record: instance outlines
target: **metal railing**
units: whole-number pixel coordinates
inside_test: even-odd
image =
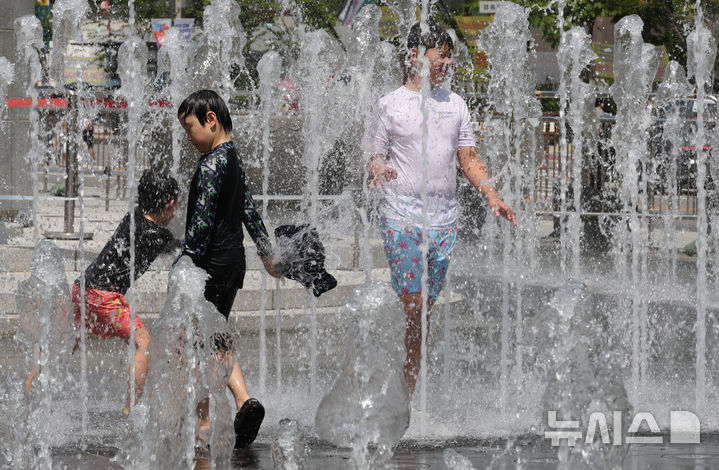
[[[94,157],[90,157],[87,144],[81,139],[81,130],[76,131],[75,136],[78,142],[78,152],[81,156],[81,171],[104,175],[105,197],[109,201],[114,191],[114,197],[125,197],[128,135],[125,125],[126,109],[100,109],[94,117]],[[539,203],[538,210],[548,212],[557,211],[556,203],[562,171],[566,174],[567,187],[572,185],[572,175],[570,170],[573,140],[571,132],[567,133],[567,168],[562,168],[560,154],[560,133],[558,116],[546,115],[542,117],[540,151],[536,160],[537,176],[534,189],[535,200]],[[582,187],[609,195],[616,190],[618,178],[616,167],[616,156],[611,144],[611,136],[615,123],[613,117],[606,115],[600,119],[596,132],[596,141],[584,156],[585,165],[582,171]],[[63,122],[67,122],[67,108],[41,109],[41,136],[48,153],[44,161],[44,170],[61,171],[66,167],[68,131]],[[680,206],[678,212],[683,216],[696,214],[696,189],[688,179],[679,179],[677,190]],[[668,210],[666,188],[649,184],[649,195],[650,212],[659,213]],[[152,164],[147,152],[137,152],[137,175]],[[650,140],[649,159],[653,152]]]
[[[622,177],[617,167],[617,157],[611,139],[616,122],[613,116],[606,115],[601,118],[596,131],[596,138],[591,140],[589,148],[583,152],[582,191],[609,199],[618,197],[619,185]],[[538,173],[534,196],[536,201],[545,207],[552,207],[556,212],[561,175],[564,170],[568,189],[571,191],[573,177],[571,169],[573,149],[573,137],[571,132],[567,132],[567,167],[562,168],[559,125],[558,117],[544,115],[542,119],[542,152],[537,163]],[[680,218],[695,217],[697,209],[697,196],[695,178],[676,178],[676,186],[673,191],[668,186],[669,179],[667,175],[648,174],[656,169],[655,161],[659,158],[654,139],[649,139],[647,158],[639,170],[640,179],[649,178],[647,186],[648,211],[651,215],[673,211],[671,205],[677,203],[676,213]],[[643,184],[639,184],[639,190],[643,191]],[[671,201],[674,193],[677,201]],[[686,154],[677,158],[688,158]],[[591,215],[589,210],[583,215]]]
[[[94,128],[92,136],[93,152],[92,156],[88,144],[82,137],[82,129],[75,130],[75,138],[78,143],[78,152],[81,156],[82,163],[81,169],[102,172],[108,167],[114,171],[125,170],[127,163],[127,133],[124,122],[126,115],[125,109],[101,109],[92,119]],[[43,161],[44,165],[52,169],[65,168],[68,151],[68,145],[71,140],[67,126],[69,112],[67,108],[51,108],[41,110],[41,131],[40,139],[46,150],[46,155]],[[137,169],[143,169],[148,167],[148,159],[146,154],[140,153],[137,157]]]

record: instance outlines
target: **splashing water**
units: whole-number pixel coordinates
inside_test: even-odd
[[[475,467],[472,465],[470,460],[456,451],[452,449],[445,449],[443,453],[443,459],[446,466],[449,470],[475,470]]]
[[[318,436],[338,446],[352,446],[354,468],[363,469],[380,467],[392,457],[392,445],[401,438],[409,425],[410,402],[408,388],[403,375],[405,351],[403,345],[396,340],[404,335],[403,309],[396,295],[388,284],[377,281],[373,281],[356,290],[345,310],[349,323],[345,331],[349,332],[342,370],[320,403],[315,420]],[[371,442],[376,444],[376,450],[371,454],[367,447]]]
[[[24,418],[19,422],[18,445],[15,455],[16,467],[38,468],[51,466],[50,444],[59,444],[58,437],[62,439],[58,419],[61,413],[54,413],[54,402],[63,385],[69,381],[67,368],[73,344],[73,315],[74,311],[67,284],[64,259],[56,245],[46,241],[40,241],[35,248],[31,276],[19,284],[16,297],[20,318],[15,340],[28,351],[27,357],[34,358],[30,367],[34,376],[32,393],[25,407]]]
[[[284,418],[279,422],[280,427],[273,439],[271,448],[272,464],[274,470],[304,470],[307,468],[306,463],[306,458],[307,450],[303,432],[299,427],[297,422],[293,420]]]
[[[567,215],[567,223],[563,241],[565,252],[561,255],[564,259],[570,256],[574,265],[564,266],[556,277],[542,277],[527,273],[526,265],[535,266],[539,264],[545,274],[547,266],[536,258],[539,248],[537,218],[533,206],[522,199],[522,194],[535,194],[536,182],[530,172],[535,168],[531,160],[521,160],[520,155],[534,156],[531,145],[538,140],[535,134],[539,107],[534,96],[533,54],[525,48],[528,40],[526,17],[521,9],[510,5],[496,15],[495,22],[504,26],[488,28],[484,44],[492,66],[492,80],[489,93],[492,110],[504,114],[503,118],[488,119],[484,122],[483,141],[478,143],[482,157],[487,157],[503,198],[515,202],[521,228],[511,236],[499,225],[491,222],[485,225],[486,240],[480,247],[486,249],[490,267],[502,265],[502,276],[497,284],[492,284],[502,298],[488,307],[483,306],[489,299],[494,300],[490,294],[481,293],[467,300],[469,316],[459,317],[462,312],[452,312],[458,319],[450,332],[456,335],[453,339],[448,334],[443,345],[448,349],[446,367],[454,367],[448,377],[465,371],[454,362],[458,355],[467,360],[473,372],[477,363],[492,371],[487,381],[479,380],[479,385],[493,393],[494,368],[500,369],[501,395],[505,403],[512,403],[512,394],[523,388],[531,378],[533,359],[527,352],[532,341],[530,331],[538,319],[532,315],[534,309],[541,309],[544,298],[531,289],[538,286],[551,290],[558,288],[569,273],[576,274],[595,289],[605,280],[594,281],[583,278],[591,268],[579,265],[577,234],[582,231],[577,219],[582,188],[578,186],[576,170],[580,168],[581,154],[564,155],[564,163],[575,164],[573,173],[574,213],[566,200],[561,215]],[[648,168],[647,139],[645,131],[650,121],[646,106],[646,93],[651,82],[655,59],[653,50],[637,40],[641,35],[641,29],[634,20],[627,20],[617,33],[616,87],[612,91],[619,108],[614,140],[621,176],[620,180],[625,214],[622,222],[628,222],[631,228],[621,228],[615,244],[615,263],[620,273],[619,288],[603,286],[601,302],[592,294],[583,294],[585,300],[562,299],[565,306],[560,309],[553,303],[548,324],[566,329],[566,334],[570,335],[572,352],[554,352],[552,366],[559,369],[569,366],[559,360],[564,356],[575,354],[592,367],[600,377],[606,377],[615,384],[606,389],[597,387],[601,403],[587,404],[586,389],[576,391],[574,382],[550,381],[548,367],[538,366],[546,374],[541,380],[551,382],[546,395],[547,406],[565,403],[572,410],[595,406],[599,409],[609,409],[608,402],[623,403],[628,402],[621,393],[614,370],[598,367],[606,365],[581,348],[585,340],[599,351],[607,354],[606,362],[614,361],[617,344],[608,345],[597,340],[596,325],[602,322],[611,325],[613,338],[628,337],[631,341],[626,350],[632,358],[631,371],[634,383],[641,383],[648,374],[648,366],[654,359],[649,348],[654,342],[649,330],[647,306],[651,300],[646,292],[646,252],[650,242],[646,235],[648,226],[645,211],[648,205],[642,194],[646,194],[646,182],[640,179],[640,168]],[[351,146],[359,141],[357,125],[369,111],[369,105],[379,96],[395,87],[400,80],[395,51],[386,41],[380,41],[376,34],[377,10],[373,7],[365,7],[356,19],[345,53],[335,54],[338,46],[333,38],[327,38],[318,33],[302,33],[302,57],[305,62],[296,64],[291,69],[298,81],[302,83],[300,107],[306,130],[303,136],[305,145],[304,162],[309,169],[307,175],[312,184],[303,188],[310,202],[306,207],[309,214],[316,213],[316,223],[330,227],[335,221],[323,219],[321,208],[318,171],[326,161],[325,156],[328,149],[337,139],[343,139]],[[246,36],[229,19],[238,11],[230,3],[216,1],[208,11],[204,37],[199,37],[197,48],[169,32],[164,46],[160,51],[160,68],[171,76],[170,97],[175,104],[190,91],[189,87],[219,88],[226,97],[233,91],[229,68],[223,66],[234,62],[241,63],[242,59],[238,49]],[[188,365],[204,361],[208,368],[215,364],[193,348],[195,338],[204,334],[193,328],[182,332],[174,331],[175,338],[182,338],[182,342],[173,342],[187,352],[184,356],[172,356],[170,351],[156,351],[157,356],[172,362],[177,367],[169,368],[155,364],[150,368],[161,375],[149,380],[160,384],[164,379],[173,384],[192,381],[193,390],[177,398],[158,385],[156,398],[159,413],[167,405],[184,411],[172,415],[174,420],[163,421],[163,416],[156,414],[151,416],[151,395],[149,383],[146,401],[131,416],[134,428],[141,432],[147,432],[151,441],[166,431],[151,433],[146,429],[172,429],[182,434],[180,445],[163,436],[164,442],[174,443],[174,449],[152,442],[153,450],[146,455],[192,465],[191,458],[194,453],[195,401],[207,388],[212,395],[213,383],[220,384],[226,372],[220,371],[215,375],[216,379],[200,376],[187,370]],[[578,79],[578,72],[589,59],[590,52],[586,47],[586,35],[570,31],[563,34],[560,58],[565,74],[563,78],[567,119],[575,137],[582,139],[581,130],[589,121],[587,117],[588,104],[582,98],[590,95],[590,91]],[[702,340],[705,334],[711,334],[712,315],[705,315],[707,309],[711,310],[711,296],[705,291],[710,290],[703,280],[709,253],[704,249],[711,241],[702,228],[710,216],[700,215],[698,270],[697,297],[697,404],[705,403],[709,385],[703,382],[708,368],[706,356],[712,346]],[[146,69],[139,63],[147,60],[137,39],[135,48],[130,39],[122,49],[120,70],[124,87],[119,91],[129,102],[130,133],[138,133],[140,128],[140,116],[145,106],[147,94],[147,83],[143,73],[133,76],[133,72],[142,72]],[[259,92],[263,109],[258,111],[257,129],[263,128],[262,142],[263,194],[269,193],[269,162],[272,158],[273,142],[265,124],[277,100],[273,99],[274,87],[282,72],[278,71],[277,54],[269,53],[261,63]],[[462,418],[449,417],[453,432],[477,435],[492,433],[503,435],[531,430],[527,424],[513,428],[503,427],[506,413],[494,421],[490,418],[478,425],[471,423],[478,417],[493,412],[494,401],[480,401],[484,407],[472,401],[470,406],[480,410],[478,414]],[[701,18],[694,36],[688,39],[690,58],[690,75],[700,85],[696,94],[706,93],[704,85],[709,85],[708,64],[713,62],[710,56],[712,40],[701,27]],[[39,45],[35,20],[25,18],[24,25],[19,28],[18,43],[25,59],[17,62],[14,73],[19,77],[26,75],[31,78],[38,75],[39,66],[34,70]],[[672,248],[676,234],[679,195],[676,191],[676,183],[669,180],[672,212],[664,214],[664,229],[667,240],[664,245],[665,261],[671,265],[674,280],[664,287],[677,290],[677,258]],[[466,333],[472,326],[472,320],[493,321],[492,315],[485,315],[488,309],[495,309],[502,312],[501,332],[488,338],[492,342],[501,343],[501,358],[495,362],[491,346],[487,347],[477,340],[476,334]],[[657,104],[686,96],[690,91],[686,78],[675,64],[670,63],[657,95]],[[666,139],[673,144],[665,155],[670,178],[675,178],[678,152],[681,121],[678,115],[668,117],[663,126]],[[336,408],[337,415],[362,416],[362,399],[356,397]],[[216,50],[210,50],[207,40],[212,34],[211,26],[234,32],[228,35],[234,39],[222,42]],[[416,1],[391,2],[393,8],[399,6],[408,26],[415,21]],[[173,172],[179,170],[181,130],[175,125],[173,140]],[[361,437],[356,438],[356,462],[367,461],[372,457],[361,456],[362,448],[369,440],[367,431],[354,429]],[[694,136],[696,149],[717,137],[703,127]],[[494,271],[477,268],[474,257],[465,266],[476,270],[472,278],[486,280]],[[365,268],[368,280],[374,275],[369,246],[369,236],[366,236]],[[567,466],[576,459],[577,465],[587,465],[574,453],[569,453],[565,448],[562,465]],[[699,202],[706,205],[703,181],[708,177],[703,169],[696,189],[700,192]],[[419,432],[419,437],[447,435],[429,426]],[[223,412],[219,409],[226,404],[221,397],[213,395],[213,415]],[[222,443],[212,443],[213,459],[216,451],[219,465],[223,459]],[[348,173],[355,173],[363,159],[359,158],[348,162]],[[131,161],[128,173],[136,171],[135,155],[139,150],[131,146]],[[540,341],[536,347],[558,347],[553,338]],[[33,161],[42,153],[34,143],[28,160]],[[364,213],[365,233],[369,233],[371,213]],[[558,310],[569,312],[572,319],[562,323]],[[584,445],[583,452],[604,454],[590,445]],[[281,321],[278,289],[274,306],[278,309],[277,324]],[[607,314],[613,301],[617,304],[616,315]],[[280,343],[278,339],[276,361],[281,362]],[[260,368],[265,367],[265,373],[260,372],[260,376],[266,375],[266,360],[260,359]],[[676,294],[682,298],[677,302],[685,302],[692,295]],[[281,367],[277,366],[278,388],[281,381]],[[316,393],[322,393],[322,384],[313,385]],[[466,278],[471,275],[461,271],[456,278]],[[166,457],[163,452],[171,450],[179,452]],[[565,180],[563,194],[572,182]],[[190,62],[192,75],[184,72]],[[684,340],[677,335],[672,337],[678,343]],[[428,356],[432,362],[433,350],[430,346]],[[461,390],[451,389],[449,393],[461,394]],[[0,75],[8,69],[0,64]],[[262,285],[263,294],[267,296],[266,283]],[[56,374],[48,369],[48,380]],[[570,394],[577,397],[575,402],[566,397]],[[22,414],[29,410],[19,404]],[[282,330],[278,326],[276,333],[279,339]],[[666,383],[670,388],[674,383],[671,378]],[[222,436],[231,435],[231,431],[224,430]],[[260,334],[264,334],[265,326],[262,322]],[[299,347],[290,343],[289,351]],[[342,81],[329,79],[334,74],[333,78],[342,77]],[[211,435],[209,439],[219,439],[218,435]],[[610,455],[606,461],[613,461],[614,456]],[[575,145],[574,150],[579,152],[580,145]],[[677,331],[668,326],[666,330],[672,332]],[[359,377],[355,369],[350,374]],[[566,419],[578,419],[575,414]],[[628,324],[621,316],[631,319]],[[618,358],[616,362],[622,364],[623,358]],[[128,179],[132,186],[135,177]],[[696,122],[703,126],[703,118]],[[445,314],[449,316],[449,302]],[[510,331],[514,325],[514,339]],[[460,400],[453,396],[453,404]],[[288,295],[286,299],[293,300],[293,295]],[[313,359],[319,353],[312,352]],[[50,439],[46,448],[54,442]],[[430,382],[436,378],[429,375]],[[400,311],[397,317],[404,318]],[[213,390],[222,390],[219,385]],[[37,455],[46,455],[43,450]],[[174,386],[175,391],[183,388]],[[294,371],[288,374],[292,379]],[[592,309],[594,317],[588,313]],[[586,414],[585,408],[580,415]],[[424,11],[428,5],[424,2]]]
[[[601,412],[603,416],[610,415],[622,421],[612,423],[621,440],[621,429],[625,429],[632,409],[624,386],[622,374],[623,370],[619,345],[607,331],[612,310],[611,306],[600,301],[582,283],[571,281],[555,292],[548,306],[535,323],[535,333],[536,351],[539,357],[548,357],[548,361],[537,364],[548,378],[543,398],[544,422],[547,430],[554,428],[550,414],[554,412],[557,420],[579,420],[581,429],[588,429],[587,440],[578,442],[573,448],[560,450],[560,468],[612,468],[621,463],[628,450],[628,445],[620,446],[608,441],[597,442],[595,432],[587,418],[593,411]]]
[[[170,275],[169,283],[170,289],[159,320],[155,323],[149,354],[150,360],[146,391],[148,412],[146,418],[138,420],[137,429],[125,438],[125,449],[116,459],[134,470],[156,468],[161,461],[163,468],[190,468],[195,456],[196,417],[195,408],[198,401],[210,395],[210,435],[199,433],[207,440],[212,456],[212,467],[226,468],[234,445],[234,434],[231,421],[233,414],[224,393],[235,359],[232,337],[226,321],[204,297],[204,286],[208,274],[195,266],[186,255],[179,260]]]
[[[244,67],[244,58],[242,51],[246,42],[246,34],[239,20],[240,8],[234,0],[215,0],[204,9],[203,32],[199,37],[199,46],[195,49],[189,62],[190,66],[189,75],[195,89],[214,89],[227,102],[234,93],[234,86],[230,78],[232,64],[238,64],[240,68]]]

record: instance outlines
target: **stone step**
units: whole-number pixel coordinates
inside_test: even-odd
[[[355,243],[354,237],[349,235],[345,237],[331,236],[323,241],[326,259],[325,264],[328,270],[348,270],[357,268],[365,264],[364,255],[360,244]],[[11,273],[15,272],[26,273],[31,271],[34,246],[22,245],[0,244],[0,273]],[[59,247],[66,264],[66,271],[79,271],[81,267],[87,266],[97,255],[103,247],[91,244],[84,249],[82,253],[77,249],[78,242],[56,241],[55,244]],[[370,253],[373,267],[385,267],[387,262],[381,240],[375,238],[370,240]],[[261,261],[256,254],[256,247],[246,236],[245,245],[246,261],[248,270],[256,270],[263,269]],[[174,260],[174,255],[160,255],[151,266],[149,271],[169,271]]]
[[[318,329],[322,330],[344,325],[343,314],[344,308],[356,288],[364,282],[364,273],[353,273],[353,276],[341,276],[338,280],[345,281],[344,285],[339,282],[337,287],[319,297],[313,309],[312,294],[293,281],[286,281],[295,285],[282,287],[279,293],[273,289],[267,289],[267,304],[264,310],[261,309],[261,293],[257,290],[249,291],[244,289],[240,290],[229,319],[231,326],[235,332],[252,336],[259,333],[263,313],[265,317],[265,332],[272,335],[276,328],[277,317],[279,313],[282,331],[292,332],[301,329],[308,329],[313,315],[316,315]],[[151,329],[152,325],[160,316],[166,294],[157,292],[140,292],[137,300],[138,312],[144,323]],[[19,316],[16,307],[0,313],[0,336],[14,333]],[[453,292],[450,299],[454,309],[463,304],[463,297],[458,292]],[[373,280],[388,280],[388,270],[374,270]],[[0,303],[15,303],[15,293],[0,294]],[[441,295],[438,300],[439,305],[446,302],[446,298]],[[251,302],[242,302],[250,298]],[[149,304],[154,309],[146,308]]]
[[[238,293],[232,310],[243,312],[261,310],[263,300],[263,275],[265,286],[265,308],[274,309],[278,307],[310,308],[313,302],[313,295],[296,281],[286,279],[280,280],[278,292],[275,279],[258,270],[251,270],[246,273],[243,287]],[[135,286],[137,314],[160,313],[166,296],[169,271],[151,270],[138,279]],[[365,272],[356,270],[330,270],[329,272],[338,280],[338,286],[316,298],[316,307],[340,307],[344,305],[355,287],[365,282]],[[14,314],[18,312],[15,298],[18,284],[29,277],[30,273],[0,273],[0,314]],[[389,281],[389,268],[374,268],[371,273],[372,279]],[[80,273],[71,271],[67,273],[68,284],[73,282]]]

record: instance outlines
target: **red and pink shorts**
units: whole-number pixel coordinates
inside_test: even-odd
[[[85,326],[88,331],[103,338],[116,337],[127,340],[130,336],[131,314],[129,305],[124,295],[119,293],[92,289],[85,289]],[[72,290],[72,299],[75,305],[75,323],[78,328],[81,323],[81,294],[80,287],[76,282]],[[135,316],[135,330],[145,326],[140,318]]]

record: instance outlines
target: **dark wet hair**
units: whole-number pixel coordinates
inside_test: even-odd
[[[208,339],[210,347],[210,354],[219,354],[232,353],[234,345],[234,341],[231,334],[227,332],[216,332],[211,334],[210,334]],[[205,349],[205,341],[201,335],[196,335],[193,343],[196,349]],[[196,334],[200,332],[196,332]]]
[[[213,333],[210,337],[211,345],[213,352],[231,352],[233,348],[233,339],[230,333]]]
[[[427,31],[422,35],[421,24],[416,22],[411,28],[407,40],[407,49],[419,48],[420,46],[424,46],[426,50],[435,48],[446,45],[452,50],[454,45],[451,37],[444,28],[440,27],[433,19],[427,19]]]
[[[178,195],[178,183],[168,172],[155,172],[151,170],[145,170],[140,179],[138,187],[138,206],[143,213],[150,214],[159,212],[172,200],[176,200]]]
[[[215,113],[221,126],[228,134],[232,129],[232,123],[229,111],[223,99],[217,93],[212,90],[204,89],[191,93],[180,105],[177,113],[178,119],[190,114],[194,115],[198,120],[201,125],[205,125],[207,112],[211,111]]]

